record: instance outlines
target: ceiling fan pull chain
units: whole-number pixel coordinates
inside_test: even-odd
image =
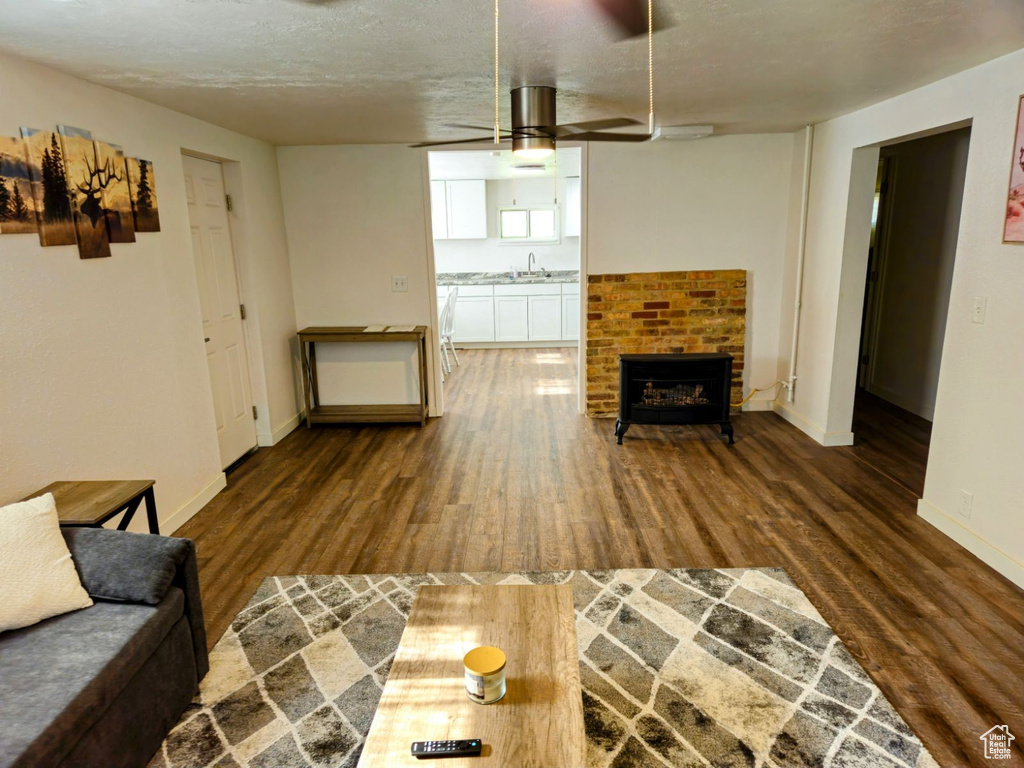
[[[653,58],[653,0],[648,0],[648,53],[649,75],[649,133],[653,134],[655,130],[654,99]]]
[[[494,16],[495,22],[495,41],[494,92],[495,104],[494,127],[494,143],[499,145],[500,141],[499,102],[499,0],[495,0]]]

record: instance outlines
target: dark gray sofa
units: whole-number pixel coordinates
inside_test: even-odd
[[[145,766],[190,702],[209,667],[194,545],[190,540],[101,529],[78,528],[62,530],[84,586],[96,602],[92,607],[44,620],[36,625],[0,634],[0,767],[45,766]]]

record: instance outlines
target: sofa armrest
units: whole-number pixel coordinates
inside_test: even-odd
[[[172,585],[184,591],[185,612],[190,624],[199,680],[204,677],[209,668],[205,629],[199,585],[195,546],[193,540],[97,528],[62,528],[62,533],[70,551],[84,588],[92,597],[155,605],[162,600]]]

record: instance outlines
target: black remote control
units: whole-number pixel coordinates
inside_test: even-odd
[[[482,751],[482,741],[478,739],[463,740],[421,741],[412,742],[411,754],[418,759],[453,757],[465,757],[480,756]]]

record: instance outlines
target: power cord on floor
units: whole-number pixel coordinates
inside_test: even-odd
[[[753,388],[748,396],[738,403],[730,403],[730,407],[741,407],[752,399],[756,393],[769,390],[781,384],[785,384],[785,380],[779,380],[767,387],[763,388]]]

